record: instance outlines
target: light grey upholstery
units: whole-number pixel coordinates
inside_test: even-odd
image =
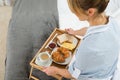
[[[28,80],[28,79],[30,68],[29,62],[30,62],[36,53],[38,51],[45,41],[49,36],[54,29],[54,28],[58,27],[58,17],[57,4],[57,0],[15,0],[15,2],[13,8],[12,17],[10,21],[8,29],[7,46],[6,64],[5,76],[5,80]],[[45,76],[43,80],[47,80],[50,78],[45,78]],[[52,80],[54,79],[49,79]]]

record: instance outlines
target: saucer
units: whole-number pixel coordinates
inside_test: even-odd
[[[52,59],[51,59],[46,63],[44,63],[40,62],[39,58],[37,57],[35,61],[36,64],[40,66],[49,67],[52,63]]]

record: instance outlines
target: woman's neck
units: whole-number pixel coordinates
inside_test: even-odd
[[[102,14],[92,17],[89,18],[88,21],[90,25],[90,26],[94,26],[107,24],[108,20],[108,17],[103,13]]]

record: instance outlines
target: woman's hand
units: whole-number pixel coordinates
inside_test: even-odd
[[[57,73],[58,68],[54,66],[49,66],[51,67],[43,67],[43,73],[44,71],[47,75],[52,76],[56,75]]]
[[[70,34],[74,35],[75,33],[75,31],[71,28],[66,29],[64,30],[69,34]]]
[[[47,75],[52,76],[59,75],[66,78],[70,79],[73,78],[72,76],[67,69],[63,69],[53,66],[49,66],[51,67],[43,67],[43,70],[41,70],[47,74]]]
[[[78,30],[74,30],[71,28],[65,29],[65,31],[69,34],[75,35],[84,36],[85,35],[88,28],[89,27],[84,27]]]

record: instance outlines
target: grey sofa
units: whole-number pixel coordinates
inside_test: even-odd
[[[57,0],[15,0],[15,2],[13,6],[13,10],[11,19],[9,25],[8,29],[7,46],[6,64],[5,75],[5,80],[28,80],[30,70],[30,66],[29,64],[32,59],[36,53],[41,47],[46,40],[54,29],[55,28],[59,26],[58,23],[58,17],[57,4]],[[37,75],[35,74],[37,76],[42,76],[41,80],[54,80],[54,78],[47,76],[47,77],[42,75],[46,75],[45,74],[38,71],[36,71]]]

